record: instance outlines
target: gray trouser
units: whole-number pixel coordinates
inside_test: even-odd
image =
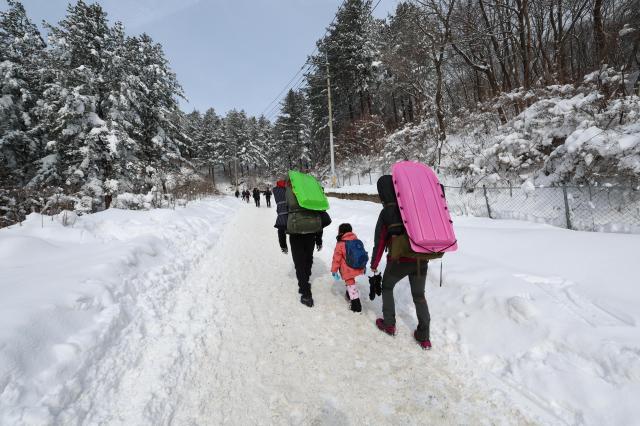
[[[395,326],[396,322],[395,311],[395,305],[393,292],[395,286],[399,281],[408,276],[412,295],[418,321],[417,334],[416,336],[418,340],[428,340],[430,337],[430,316],[427,301],[425,297],[425,285],[428,266],[428,262],[424,261],[420,266],[420,271],[418,271],[418,265],[412,262],[402,263],[393,261],[389,261],[385,269],[382,282],[382,307],[384,320],[384,324],[388,326]]]

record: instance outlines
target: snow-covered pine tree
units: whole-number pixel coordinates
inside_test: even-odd
[[[41,157],[42,149],[40,129],[35,112],[36,103],[41,94],[39,71],[45,45],[36,26],[29,19],[22,4],[13,0],[8,0],[8,10],[0,12],[0,188],[6,188],[13,186],[19,187],[27,184],[37,169],[37,161]]]
[[[307,75],[307,91],[313,124],[314,148],[319,152],[314,156],[324,159],[326,155],[327,126],[328,118],[326,84],[327,60],[331,79],[332,100],[334,116],[334,131],[336,142],[344,155],[350,155],[353,131],[345,132],[356,121],[378,112],[376,93],[379,77],[380,42],[382,31],[382,22],[371,15],[372,4],[371,0],[352,0],[345,3],[338,13],[335,22],[330,27],[327,36],[317,42],[318,53],[310,59],[315,69]]]
[[[147,34],[127,39],[127,63],[129,68],[132,109],[135,113],[138,121],[129,129],[129,136],[138,143],[131,162],[137,173],[138,185],[145,176],[146,189],[152,184],[154,172],[160,169],[175,169],[180,161],[180,140],[183,136],[180,127],[172,120],[179,108],[177,99],[183,96],[182,89],[168,63],[160,44],[154,42]]]
[[[262,130],[259,121],[254,116],[250,116],[247,121],[248,130],[249,134],[247,150],[245,156],[247,165],[260,173],[263,167],[267,165],[266,148],[264,144],[265,140],[263,139]]]
[[[213,108],[209,108],[204,114],[202,118],[202,124],[201,131],[202,133],[200,150],[201,154],[200,158],[203,166],[207,168],[209,175],[214,176],[215,166],[223,162],[222,156],[223,152],[224,137],[222,121]]]
[[[278,156],[279,152],[276,142],[273,138],[273,127],[270,121],[262,115],[257,120],[257,143],[260,147],[263,159],[266,166],[266,170],[273,175],[276,173],[276,168],[281,162],[281,157]]]
[[[112,172],[112,141],[105,119],[109,102],[110,89],[107,73],[111,55],[107,52],[112,46],[110,42],[111,33],[104,10],[97,4],[88,5],[81,0],[67,8],[67,15],[57,26],[49,25],[49,47],[46,58],[45,79],[45,88],[39,112],[45,123],[48,150],[53,154],[49,157],[48,164],[55,166],[55,172],[49,170],[37,177],[40,183],[52,183],[64,186],[67,192],[96,198],[102,195],[104,182]]]
[[[191,141],[191,144],[188,150],[186,157],[190,159],[198,168],[202,166],[203,160],[204,133],[203,128],[203,116],[199,111],[194,109],[191,113],[186,114],[186,131]]]
[[[280,153],[281,159],[279,167],[276,171],[280,173],[292,168],[297,169],[306,169],[310,162],[310,158],[309,154],[311,142],[310,117],[306,99],[304,94],[300,91],[296,91],[290,90],[285,97],[282,102],[281,112],[275,123],[274,132],[275,143]]]
[[[226,165],[230,176],[234,177],[236,166],[238,169],[238,176],[241,167],[248,138],[247,120],[245,112],[233,109],[227,113],[223,121],[224,125],[224,142],[221,147],[220,157]]]

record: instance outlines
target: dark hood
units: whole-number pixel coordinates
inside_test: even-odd
[[[378,179],[377,184],[377,188],[380,199],[383,204],[389,203],[393,203],[397,202],[395,191],[391,175],[383,175]]]

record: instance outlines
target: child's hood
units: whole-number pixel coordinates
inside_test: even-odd
[[[354,240],[358,239],[355,233],[351,232],[346,232],[348,233],[343,234],[341,238],[341,241],[347,241]]]

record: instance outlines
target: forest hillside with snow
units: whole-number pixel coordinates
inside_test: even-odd
[[[145,34],[131,35],[121,23],[111,22],[99,3],[71,2],[63,21],[46,24],[42,33],[19,1],[9,0],[0,17],[0,117],[0,204],[2,227],[20,221],[31,211],[55,213],[60,211],[97,212],[112,205],[135,208],[169,205],[198,193],[213,193],[217,168],[231,178],[232,184],[252,186],[292,168],[312,171],[329,182],[327,76],[331,86],[338,181],[386,171],[398,159],[417,159],[437,167],[443,179],[468,188],[486,185],[609,185],[636,190],[640,173],[639,113],[640,10],[634,0],[575,0],[564,2],[479,1],[468,3],[452,0],[401,1],[387,19],[373,18],[372,11],[380,4],[367,0],[345,1],[308,59],[277,98],[267,105],[259,117],[252,117],[240,109],[220,114],[214,110],[182,112],[177,101],[184,93],[160,45]]]

